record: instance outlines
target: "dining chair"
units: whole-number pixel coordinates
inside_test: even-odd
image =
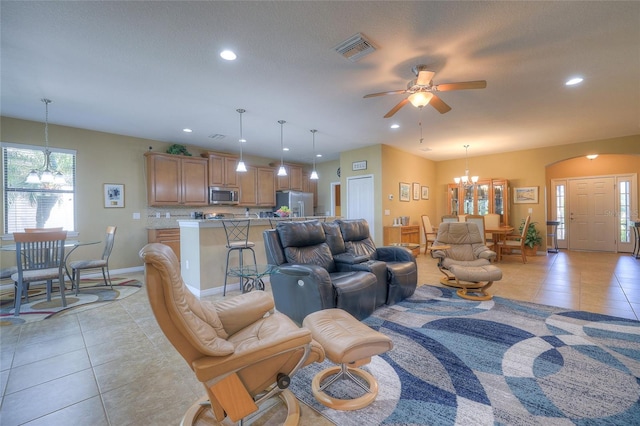
[[[72,284],[75,288],[75,295],[77,296],[79,292],[80,276],[80,271],[82,270],[101,269],[105,286],[109,285],[113,290],[108,263],[114,245],[115,235],[117,227],[115,226],[108,226],[106,230],[105,245],[103,251],[102,257],[98,259],[80,260],[76,260],[69,263],[69,266],[72,271]]]
[[[443,215],[441,221],[444,222],[459,222],[459,216],[457,215]]]
[[[486,238],[486,234],[485,229],[486,231],[485,216],[483,215],[466,215],[466,222],[475,223],[479,230],[483,240],[484,245],[490,248],[493,246],[493,243],[488,243]]]
[[[518,249],[520,250],[523,263],[527,263],[525,249],[525,239],[526,235],[529,225],[531,217],[527,216],[524,222],[524,226],[520,235],[507,235],[505,238],[498,242],[496,246],[498,254],[498,258],[500,261],[503,252],[510,252],[514,249]]]
[[[500,228],[500,214],[494,213],[489,213],[484,216],[485,219],[485,239],[490,241],[495,244],[494,238],[492,233],[486,231],[488,229],[496,229]]]
[[[64,227],[53,227],[49,228],[24,228],[24,232],[29,233],[41,232],[45,232],[62,231]]]
[[[16,244],[16,259],[17,271],[11,277],[16,286],[14,316],[19,316],[22,297],[28,302],[28,294],[29,284],[35,282],[46,281],[46,291],[47,301],[51,301],[53,280],[57,278],[60,291],[62,306],[66,307],[64,275],[65,275],[64,260],[65,243],[67,231],[51,231],[30,233],[23,232],[13,233],[14,240]]]
[[[225,278],[223,290],[223,297],[226,293],[227,279],[229,275],[229,266],[230,254],[235,251],[238,252],[239,259],[238,264],[239,269],[242,269],[244,262],[244,250],[250,250],[253,256],[254,265],[257,265],[256,257],[254,249],[255,243],[248,240],[249,236],[250,223],[250,219],[245,219],[241,220],[222,220],[223,226],[226,234],[227,242],[226,246],[227,250],[227,255],[225,271]],[[242,281],[240,285],[242,289]]]
[[[429,247],[435,240],[437,233],[437,229],[434,228],[431,223],[428,215],[423,215],[421,216],[423,227],[423,231],[425,238],[425,256],[427,253]]]

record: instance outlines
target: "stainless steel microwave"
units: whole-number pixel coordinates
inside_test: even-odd
[[[239,192],[237,189],[216,187],[209,187],[209,205],[233,205],[239,203]]]

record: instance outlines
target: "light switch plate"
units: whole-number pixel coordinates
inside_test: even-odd
[[[134,212],[133,215],[133,219],[135,220],[139,220],[140,218],[140,213],[138,212]]]

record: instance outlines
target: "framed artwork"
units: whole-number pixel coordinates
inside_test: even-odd
[[[421,189],[421,198],[424,200],[428,200],[429,198],[429,187],[427,186],[422,186]]]
[[[538,204],[538,193],[539,191],[537,186],[532,187],[518,187],[514,188],[514,203],[522,204],[523,203],[531,203]]]
[[[420,184],[415,182],[414,182],[412,186],[413,198],[413,200],[420,200],[421,191],[420,188]]]
[[[399,184],[399,200],[402,201],[406,201],[406,202],[410,201],[410,193],[411,187],[409,183],[405,183],[401,182]]]
[[[104,208],[125,208],[125,201],[124,184],[117,184],[106,183],[104,186]]]

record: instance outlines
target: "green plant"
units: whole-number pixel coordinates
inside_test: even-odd
[[[188,152],[185,146],[183,145],[177,144],[173,144],[167,149],[167,153],[172,154],[190,156],[192,156],[192,154]]]
[[[530,248],[534,248],[536,246],[540,246],[542,242],[542,238],[540,232],[536,229],[535,224],[538,222],[530,222],[525,236],[525,245]],[[520,225],[519,229],[519,233],[522,234],[523,229],[525,220],[523,219]]]

